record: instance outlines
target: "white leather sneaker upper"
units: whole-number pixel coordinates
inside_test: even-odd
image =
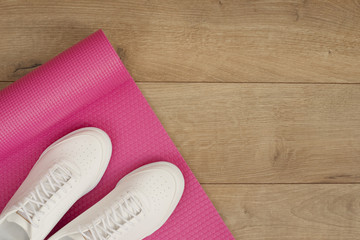
[[[69,134],[57,141],[47,148],[36,163],[23,183],[14,195],[5,208],[0,216],[0,235],[9,235],[7,239],[12,239],[15,233],[8,232],[21,227],[25,232],[28,237],[23,239],[40,240],[44,239],[56,224],[72,205],[80,198],[91,190],[97,185],[104,173],[108,165],[111,156],[112,148],[110,139],[106,133],[99,129],[95,128],[83,128]],[[14,239],[19,240],[16,236]]]
[[[142,239],[152,234],[163,225],[173,212],[181,198],[184,188],[184,179],[182,173],[175,165],[165,162],[158,162],[146,165],[132,172],[126,176],[117,184],[116,188],[99,202],[71,222],[55,234],[49,240],[128,240],[135,240]]]

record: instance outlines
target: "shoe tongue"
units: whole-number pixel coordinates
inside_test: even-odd
[[[117,224],[123,225],[134,220],[141,212],[143,210],[137,205],[141,205],[139,200],[135,197],[131,195],[123,195],[123,201],[119,203],[121,207],[116,204],[113,208],[114,212],[115,210],[116,216],[109,210],[104,214],[111,215],[111,218],[118,222]],[[108,235],[107,231],[103,230],[109,228],[113,229],[117,229],[117,231],[124,231],[123,227],[118,226],[112,221],[106,221],[106,226],[102,224],[104,223],[100,218],[96,224],[96,226],[101,226],[101,228],[97,228],[97,233],[104,238],[108,238],[112,237]],[[88,230],[84,232],[87,236],[91,236],[92,238],[97,239],[97,237],[92,235],[92,231]],[[84,238],[72,238],[75,240],[84,240]],[[132,213],[130,215],[129,211]]]
[[[24,217],[17,212],[15,212],[6,218],[8,222],[14,223],[20,226],[28,235],[30,238],[30,233],[31,225]]]
[[[53,194],[49,193],[56,192],[62,187],[56,185],[54,190],[48,179],[47,179],[42,183],[43,188],[39,188],[37,192],[38,192],[39,195],[33,194],[35,195],[30,196],[30,198],[36,201],[43,202],[45,201],[41,199],[46,199],[51,198]],[[32,209],[36,211],[39,211],[42,207],[42,206],[30,201],[29,201],[24,204],[25,209]],[[53,173],[56,178],[60,177],[63,172],[69,170],[61,170],[57,168],[53,170]],[[31,219],[28,219],[28,217],[24,214],[24,210],[22,209],[17,212],[17,214],[18,214],[24,218],[27,222],[31,222]],[[66,178],[61,180],[65,181],[68,181],[70,178],[70,174],[69,174],[64,177]],[[47,195],[44,191],[44,188],[47,193]],[[54,179],[49,180],[53,182]],[[30,217],[31,218],[32,218],[32,213]]]
[[[80,234],[71,234],[73,235],[66,236],[60,239],[69,240],[84,240],[84,237]]]

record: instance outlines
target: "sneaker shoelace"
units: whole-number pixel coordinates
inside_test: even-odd
[[[105,240],[112,236],[120,234],[119,230],[125,230],[129,225],[133,225],[137,220],[143,211],[141,202],[138,199],[135,194],[128,192],[125,196],[118,201],[108,210],[107,210],[103,216],[96,220],[89,226],[85,229],[81,229],[79,226],[79,231],[82,236],[87,240]]]
[[[45,204],[50,201],[55,201],[51,197],[56,194],[57,194],[60,189],[69,181],[72,176],[71,172],[63,166],[56,165],[40,182],[35,188],[35,190],[31,192],[29,196],[25,198],[24,202],[20,203],[19,209],[17,212],[31,224],[38,227],[34,220],[39,221],[40,215],[45,213],[40,209],[45,206],[48,208],[50,208]]]

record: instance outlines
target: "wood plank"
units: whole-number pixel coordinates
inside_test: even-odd
[[[341,183],[360,182],[360,85],[324,84],[224,84],[180,84],[139,83],[140,88],[171,137],[198,178],[203,183]]]
[[[358,240],[360,235],[360,186],[355,184],[344,185],[342,184],[303,185],[299,184],[283,185],[223,185],[204,185],[205,190],[236,239],[247,240],[352,240]]]
[[[229,0],[140,1],[109,0],[105,1],[35,1],[1,1],[0,6],[0,81],[14,81],[36,66],[45,62],[99,28],[103,28],[136,81],[183,82],[328,82],[359,83],[360,67],[360,6],[358,2],[350,0],[342,1],[332,0],[328,1],[302,0],[247,1]]]
[[[200,84],[179,83],[175,84],[155,83],[139,83],[140,88],[173,140],[201,183],[360,183],[360,85],[318,84]],[[0,82],[0,87],[9,84]]]

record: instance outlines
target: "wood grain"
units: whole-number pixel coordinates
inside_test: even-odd
[[[360,235],[360,116],[360,0],[259,0],[255,1],[241,0],[136,0],[73,1],[18,0],[0,2],[0,90],[98,29],[103,29],[148,101],[236,238],[244,240],[358,240]]]
[[[352,240],[359,239],[360,233],[360,185],[352,184],[343,184],[339,185],[325,184],[315,185],[317,184],[304,185],[298,184],[284,185],[280,184],[272,185],[223,185],[204,185],[205,190],[236,239],[257,240]]]
[[[168,132],[198,178],[203,183],[343,183],[360,182],[360,85],[288,84],[181,84],[139,83],[140,88]]]
[[[162,123],[201,183],[360,183],[360,85],[288,84],[236,84],[138,83],[140,88]]]
[[[36,66],[45,62],[99,28],[104,30],[136,81],[167,82],[284,82],[359,83],[360,69],[360,2],[355,0],[338,1],[292,0],[254,1],[240,0],[212,0],[156,1],[152,0],[126,1],[111,0],[103,1],[49,1],[35,0],[33,1],[1,1],[0,6],[0,81],[14,81]]]

